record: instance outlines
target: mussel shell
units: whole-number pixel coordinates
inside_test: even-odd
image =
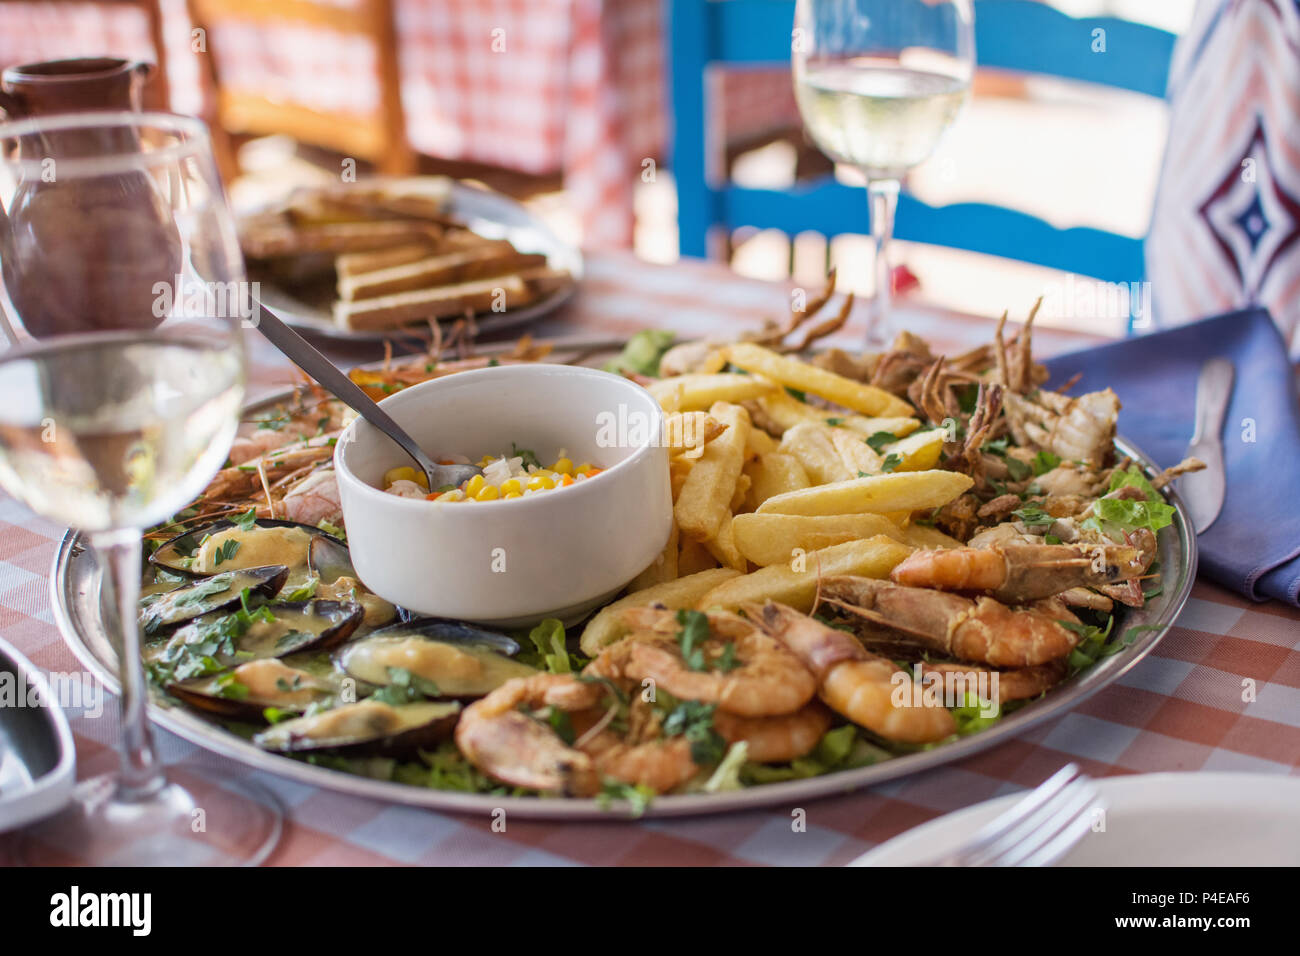
[[[358,578],[350,558],[350,554],[346,544],[332,536],[319,531],[312,536],[308,550],[308,568],[325,584],[330,584],[342,577]]]
[[[229,519],[218,520],[186,531],[166,541],[147,558],[151,564],[185,576],[195,578],[211,576],[193,571],[183,565],[183,560],[192,556],[207,537],[215,533],[237,526],[236,521]],[[259,527],[293,527],[300,528],[313,537],[319,536],[327,539],[346,553],[347,549],[346,543],[314,526],[288,520],[257,518],[253,523]]]
[[[374,631],[367,637],[415,636],[452,644],[470,644],[484,646],[508,657],[517,655],[521,646],[515,639],[505,634],[462,621],[436,617],[416,617]]]
[[[310,736],[308,731],[322,720],[337,720],[343,712],[355,708],[357,713],[367,713],[362,707],[383,715],[379,708],[388,706],[364,700],[309,716],[281,722],[254,736],[253,742],[264,749],[282,753],[302,753],[318,751],[329,751],[341,754],[359,754],[398,757],[407,756],[420,749],[431,748],[450,735],[459,717],[460,705],[454,702],[419,702],[388,708],[400,714],[401,722],[398,726],[377,724],[367,729],[353,728],[350,733],[324,737]]]
[[[217,674],[194,678],[169,684],[166,691],[182,702],[196,709],[221,717],[249,722],[265,722],[265,712],[269,707],[283,711],[301,713],[310,705],[280,700],[268,700],[250,696],[241,697],[224,695],[219,681],[226,675],[233,674],[232,670]],[[320,687],[319,699],[328,699],[334,692]]]
[[[187,622],[204,615],[239,603],[242,592],[246,587],[252,596],[271,598],[280,591],[288,577],[289,569],[282,565],[267,566],[221,572],[146,599],[149,603],[141,607],[140,616],[141,626],[147,634]],[[219,591],[205,592],[228,575],[231,584]]]
[[[364,609],[356,603],[325,600],[315,600],[304,602],[280,602],[263,605],[281,620],[291,615],[311,615],[324,619],[325,625],[315,630],[294,629],[277,640],[268,653],[252,642],[265,639],[259,630],[251,629],[235,641],[236,650],[249,655],[246,660],[265,658],[281,658],[294,654],[333,648],[348,638],[360,624],[364,615]],[[206,619],[197,619],[173,633],[171,640],[187,644],[190,632],[215,620],[218,614]],[[234,660],[220,662],[234,667]]]
[[[499,641],[469,640],[465,639],[449,640],[411,631],[403,625],[376,631],[346,645],[335,653],[336,664],[347,674],[368,685],[385,686],[393,683],[392,664],[377,656],[383,653],[385,646],[393,644],[408,645],[389,657],[414,674],[437,685],[438,695],[443,698],[471,699],[487,695],[512,678],[533,676],[536,669],[513,660],[498,649]],[[424,645],[423,649],[434,650],[439,647],[460,652],[450,655],[433,653],[418,663],[410,654],[419,654],[419,649],[410,649],[409,644]],[[478,665],[467,670],[464,655],[469,655]]]

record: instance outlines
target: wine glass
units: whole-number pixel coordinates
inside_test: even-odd
[[[91,865],[259,863],[279,840],[284,815],[273,797],[256,784],[226,778],[196,795],[164,769],[151,741],[138,625],[143,529],[168,519],[200,493],[226,458],[238,424],[245,376],[241,325],[254,314],[231,214],[218,177],[206,128],[198,120],[165,114],[98,112],[49,116],[0,125],[0,243],[8,343],[0,357],[0,486],[41,516],[84,532],[105,574],[101,606],[117,641],[120,680],[121,760],[118,772],[81,782],[68,809],[25,833],[20,850],[28,863],[72,858]]]
[[[891,287],[887,248],[892,233],[901,177],[932,154],[943,132],[951,125],[968,96],[974,64],[973,10],[971,0],[797,0],[792,41],[792,67],[796,97],[805,126],[818,147],[835,161],[858,167],[867,177],[871,232],[875,245],[875,297],[867,330],[867,348],[880,347],[888,340]]]

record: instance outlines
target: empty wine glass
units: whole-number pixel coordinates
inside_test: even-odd
[[[835,161],[857,167],[867,176],[871,231],[875,244],[875,298],[868,326],[867,346],[879,347],[888,339],[891,286],[887,252],[902,176],[931,155],[944,131],[952,124],[968,95],[974,64],[973,14],[971,0],[797,0],[792,45],[792,65],[796,97],[806,128],[820,149]]]
[[[199,494],[225,460],[237,427],[245,383],[241,323],[253,314],[236,234],[202,122],[163,114],[102,112],[44,117],[0,125],[0,242],[9,344],[0,357],[0,486],[45,518],[83,531],[104,570],[104,614],[117,642],[121,695],[121,764],[118,772],[79,783],[69,809],[27,832],[22,851],[28,862],[67,859],[94,865],[258,863],[266,857],[279,839],[283,816],[273,797],[254,784],[228,778],[196,795],[163,768],[151,741],[138,624],[143,529],[167,519]]]

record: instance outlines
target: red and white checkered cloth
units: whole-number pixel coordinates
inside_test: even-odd
[[[1064,716],[983,754],[925,774],[803,805],[807,830],[794,831],[790,806],[694,819],[570,823],[510,821],[500,833],[488,817],[456,816],[346,796],[261,773],[251,775],[277,793],[290,812],[285,838],[270,862],[279,865],[840,865],[905,830],[953,810],[1034,785],[1071,759],[1096,776],[1179,770],[1300,774],[1300,612],[1277,603],[1258,605],[1201,581],[1176,626],[1148,657],[1116,683]],[[544,336],[630,333],[649,325],[671,327],[689,336],[727,335],[785,311],[790,300],[786,288],[736,277],[721,265],[693,262],[660,268],[620,254],[592,256],[579,299],[535,331]],[[78,668],[51,619],[47,575],[61,530],[30,515],[9,499],[0,499],[0,633],[41,668],[66,674]],[[906,326],[948,352],[989,340],[993,324],[987,320],[915,311],[904,306],[898,310]],[[73,714],[80,777],[110,771],[116,764],[117,718],[111,700],[97,719]],[[213,794],[192,771],[247,777],[248,770],[157,730],[161,755],[205,801]],[[257,336],[251,377],[258,384],[293,380],[287,365]],[[1045,354],[1090,343],[1089,336],[1037,329],[1034,344]],[[334,348],[335,359],[360,361],[374,356]],[[1243,702],[1243,681],[1254,681],[1254,698]],[[862,333],[858,322],[842,341]]]
[[[666,148],[666,87],[662,0],[395,0],[403,104],[409,141],[417,150],[442,159],[481,162],[537,175],[560,171],[589,247],[631,245],[634,189],[646,158],[662,159]],[[374,68],[377,51],[363,40],[317,27],[230,22],[213,28],[205,43],[225,86],[311,107],[366,113],[376,110],[381,99]],[[0,3],[0,65],[95,53],[153,59],[146,23],[139,10],[92,3]],[[716,127],[732,141],[798,123],[788,69],[727,71],[710,82],[710,106]],[[195,114],[202,108],[198,62],[184,0],[162,0],[173,109]],[[345,7],[353,0],[329,0]]]

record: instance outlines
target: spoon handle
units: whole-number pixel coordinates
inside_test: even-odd
[[[390,437],[420,465],[429,480],[433,480],[439,466],[428,457],[414,440],[375,402],[340,369],[263,304],[259,302],[258,328],[270,342],[308,375]]]

